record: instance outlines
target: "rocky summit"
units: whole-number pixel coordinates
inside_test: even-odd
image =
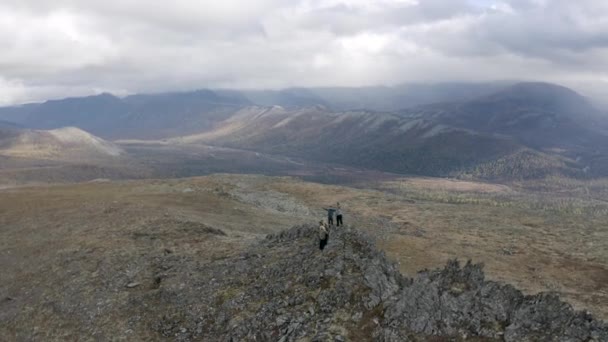
[[[299,226],[268,236],[265,240],[255,243],[237,256],[202,264],[193,257],[174,256],[170,252],[156,259],[155,291],[147,291],[139,297],[132,297],[130,305],[135,321],[143,320],[150,322],[151,336],[180,341],[494,341],[608,341],[608,325],[584,312],[576,312],[554,294],[544,293],[528,296],[511,286],[485,280],[481,265],[467,264],[462,268],[457,261],[451,261],[442,270],[422,271],[412,279],[403,276],[365,234],[353,228],[332,228],[326,250],[319,251],[316,226]]]

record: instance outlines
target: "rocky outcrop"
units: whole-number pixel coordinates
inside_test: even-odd
[[[387,308],[384,314],[385,326],[383,333],[389,341],[404,341],[403,332],[412,332],[426,336],[433,335],[465,338],[478,336],[500,341],[608,341],[608,326],[583,312],[574,312],[570,305],[559,300],[558,295],[545,293],[527,297],[511,286],[485,280],[481,266],[468,263],[461,269],[457,261],[450,261],[443,270],[420,273],[409,285],[402,288],[393,302],[387,304]]]
[[[330,233],[329,243],[324,251],[319,250],[315,226],[300,226],[270,236],[237,256],[200,265],[196,260],[169,254],[156,259],[156,290],[142,297],[132,304],[146,306],[153,303],[162,315],[153,317],[141,306],[142,318],[153,323],[151,328],[162,337],[180,341],[200,340],[209,341],[455,341],[463,340],[484,341],[608,341],[608,326],[585,313],[575,311],[553,294],[526,296],[511,286],[485,280],[481,266],[468,263],[462,268],[457,261],[452,261],[442,270],[424,271],[412,279],[402,276],[397,270],[362,232],[348,228],[334,228]]]

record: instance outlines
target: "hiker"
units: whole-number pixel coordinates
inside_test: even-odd
[[[328,238],[329,234],[326,225],[323,221],[320,221],[319,224],[320,224],[319,229],[319,234],[320,246],[319,244],[320,250],[323,250],[325,247],[328,241]]]
[[[334,212],[337,210],[335,209],[330,207],[328,208],[322,208],[327,211],[328,217],[327,215],[327,220],[329,225],[333,225],[335,223],[333,222]]]
[[[335,210],[336,214],[336,223],[338,227],[341,225],[343,226],[343,217],[339,201]]]

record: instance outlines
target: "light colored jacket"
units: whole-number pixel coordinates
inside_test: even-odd
[[[339,207],[335,209],[336,215],[337,216],[342,215],[342,212],[341,207],[340,209]]]
[[[328,232],[325,226],[324,225],[320,225],[319,228],[319,239],[323,240],[328,236]]]

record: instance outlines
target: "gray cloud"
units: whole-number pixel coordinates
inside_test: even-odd
[[[534,79],[581,84],[587,81],[602,85],[608,82],[608,3],[591,0],[452,0],[271,0],[249,1],[232,0],[210,1],[179,0],[152,3],[138,0],[4,0],[0,6],[0,103],[14,103],[107,91],[122,94],[136,92],[173,90],[209,87],[239,87],[258,88],[298,86],[391,84],[412,81],[490,80],[495,79]]]

